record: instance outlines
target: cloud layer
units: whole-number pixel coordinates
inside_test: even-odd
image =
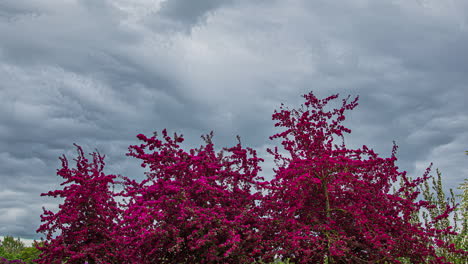
[[[60,155],[65,154],[71,159],[77,156],[72,143],[82,145],[87,153],[97,149],[106,156],[107,171],[141,179],[144,174],[137,161],[125,157],[128,145],[137,143],[135,134],[148,134],[165,128],[185,134],[188,148],[201,144],[200,136],[214,130],[216,147],[230,146],[236,143],[235,135],[240,135],[244,144],[256,148],[266,160],[263,173],[270,178],[273,164],[265,149],[275,143],[267,140],[275,131],[270,115],[282,102],[294,108],[302,102],[301,95],[312,90],[321,97],[336,93],[360,97],[360,105],[348,117],[346,125],[354,131],[346,140],[350,147],[370,146],[385,157],[390,154],[393,140],[399,145],[399,166],[418,177],[431,162],[442,171],[445,188],[456,188],[468,174],[464,150],[468,150],[468,76],[468,4],[464,1],[309,1],[303,0],[285,1],[207,0],[190,2],[175,0],[158,1],[150,0],[51,0],[27,1],[5,0],[0,2],[0,167],[0,235],[12,235],[32,239],[40,238],[35,232],[40,222],[41,207],[54,208],[58,201],[41,198],[39,194],[59,187],[60,178],[55,175]]]

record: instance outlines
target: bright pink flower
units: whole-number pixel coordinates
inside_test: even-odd
[[[435,206],[426,201],[416,201],[419,194],[416,188],[429,179],[430,166],[423,176],[412,180],[396,166],[396,145],[390,158],[383,158],[365,145],[358,149],[347,149],[344,143],[344,134],[352,131],[341,124],[345,119],[345,112],[356,107],[358,98],[342,100],[341,107],[329,111],[325,109],[330,101],[337,99],[337,94],[321,100],[311,93],[304,95],[306,103],[301,108],[289,110],[282,104],[280,110],[274,112],[275,127],[281,127],[285,129],[269,138],[280,139],[287,156],[280,154],[277,147],[267,151],[275,157],[274,179],[266,183],[259,175],[261,158],[257,157],[255,149],[241,147],[242,143],[215,153],[211,134],[204,137],[206,143],[197,149],[184,150],[177,144],[184,141],[183,136],[170,137],[164,128],[162,137],[137,135],[142,144],[130,146],[128,155],[141,160],[141,166],[147,168],[146,178],[140,182],[123,177],[123,191],[116,193],[110,190],[116,176],[103,174],[104,157],[93,152],[93,162],[88,162],[79,146],[76,169],[70,169],[66,158],[62,156],[62,167],[57,174],[65,179],[63,190],[52,191],[42,195],[65,198],[57,213],[45,209],[41,217],[43,223],[37,231],[47,235],[39,263],[82,263],[86,261],[90,263],[251,263],[258,260],[271,261],[276,257],[290,258],[294,263],[322,263],[325,257],[337,263],[399,263],[397,258],[406,257],[413,263],[446,263],[436,253],[434,245],[446,248],[453,253],[468,254],[439,239],[441,235],[454,233],[451,227],[443,230],[435,228],[437,222],[447,218],[453,208],[449,207],[426,226],[411,221],[412,216],[422,209]],[[391,192],[392,184],[401,179],[405,184],[395,193]],[[114,199],[121,195],[125,200],[118,204]]]

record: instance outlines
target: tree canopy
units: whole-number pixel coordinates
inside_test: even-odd
[[[290,260],[295,263],[413,263],[451,263],[442,253],[465,257],[468,252],[456,247],[447,237],[457,234],[446,222],[456,207],[448,203],[438,208],[437,201],[428,194],[425,200],[420,197],[421,190],[430,178],[430,166],[422,176],[412,179],[396,166],[398,146],[394,145],[391,157],[381,157],[366,145],[352,150],[345,145],[344,136],[352,131],[344,126],[345,113],[354,109],[358,104],[358,98],[343,98],[336,109],[329,104],[340,97],[336,94],[319,100],[312,92],[304,95],[305,103],[298,108],[289,109],[283,105],[271,116],[280,131],[269,138],[281,141],[282,151],[277,147],[267,150],[274,157],[276,165],[270,182],[258,176],[261,160],[254,149],[243,146],[238,137],[238,144],[216,152],[212,141],[213,133],[202,137],[205,142],[199,148],[184,150],[180,145],[184,140],[183,135],[170,136],[165,128],[161,136],[137,134],[141,144],[130,146],[127,155],[139,159],[142,167],[147,168],[146,178],[139,182],[126,176],[118,183],[115,175],[106,175],[103,171],[105,158],[98,153],[91,153],[92,162],[88,161],[79,145],[75,169],[69,167],[65,156],[61,157],[62,165],[57,174],[63,178],[64,189],[49,192],[42,195],[65,198],[57,213],[45,209],[41,218],[44,223],[37,231],[46,234],[44,244],[38,247],[42,252],[38,263],[60,263],[65,260],[69,263],[184,263],[251,263],[257,261],[272,261],[277,258]],[[431,212],[431,219],[423,224],[414,218],[423,210]],[[118,193],[110,190],[116,184],[122,185],[122,191]],[[392,186],[399,182],[401,186],[393,192]],[[118,197],[123,198],[121,203],[116,202]]]

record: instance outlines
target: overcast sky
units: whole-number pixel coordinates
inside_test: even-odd
[[[65,153],[70,160],[76,157],[75,142],[83,147],[86,154],[97,149],[106,156],[106,172],[142,180],[143,172],[137,159],[125,156],[129,145],[138,143],[135,136],[140,133],[149,134],[166,128],[171,132],[177,131],[186,137],[187,147],[196,147],[203,143],[199,136],[214,130],[214,144],[218,148],[236,145],[235,135],[240,135],[245,146],[255,148],[265,160],[263,175],[271,179],[272,160],[265,149],[280,143],[267,138],[275,133],[271,116],[281,103],[296,108],[304,101],[301,95],[312,91],[321,98],[335,93],[360,97],[359,106],[349,114],[345,124],[354,131],[345,138],[349,147],[370,146],[384,157],[390,156],[393,140],[399,145],[399,166],[411,176],[420,176],[430,163],[441,170],[446,190],[457,187],[468,175],[468,157],[464,153],[468,146],[468,0],[395,0],[391,1],[359,0],[339,1],[317,0],[193,0],[0,0],[0,234],[30,239],[39,239],[35,231],[40,224],[41,207],[56,208],[59,201],[40,197],[40,193],[59,188],[62,179],[55,174],[60,165],[59,156]]]

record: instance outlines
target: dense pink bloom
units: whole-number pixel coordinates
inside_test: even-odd
[[[81,264],[86,260],[90,263],[113,263],[115,259],[114,255],[116,246],[114,238],[110,235],[116,227],[116,219],[120,212],[114,199],[115,194],[109,190],[109,186],[113,184],[115,175],[106,175],[102,172],[105,164],[104,157],[96,153],[92,153],[93,160],[91,164],[85,157],[81,147],[76,146],[79,154],[76,160],[76,169],[69,169],[66,156],[60,157],[63,167],[56,173],[66,180],[61,185],[65,186],[63,190],[50,191],[41,195],[64,198],[64,202],[60,205],[57,214],[45,209],[41,219],[43,223],[37,231],[46,235],[45,245],[37,247],[44,252],[40,256],[38,263],[49,264],[60,263],[67,258],[67,263]]]
[[[278,149],[268,151],[275,157],[278,166],[275,177],[271,182],[269,194],[266,198],[262,208],[269,213],[270,225],[265,226],[265,230],[274,232],[267,243],[272,246],[268,256],[279,254],[290,259],[296,263],[321,263],[326,256],[332,263],[374,263],[383,262],[398,263],[398,259],[402,257],[409,258],[412,263],[445,263],[436,256],[434,245],[435,238],[450,230],[438,230],[431,226],[424,227],[410,221],[411,216],[430,204],[415,201],[419,194],[414,188],[428,179],[429,168],[423,176],[411,181],[406,176],[406,172],[400,172],[395,164],[396,160],[396,145],[390,158],[382,158],[366,146],[359,149],[347,149],[344,143],[343,134],[352,132],[340,124],[345,119],[344,112],[357,106],[357,98],[350,102],[348,98],[342,101],[341,108],[328,111],[325,108],[330,101],[336,99],[338,94],[321,100],[310,93],[305,95],[306,103],[302,108],[290,110],[283,107],[273,115],[277,127],[283,127],[284,131],[273,135],[271,139],[281,138],[284,149],[289,153],[288,158],[278,153]],[[405,181],[405,185],[395,194],[390,191],[393,183],[400,178]],[[453,208],[448,207],[446,211],[434,220],[446,219]],[[337,144],[340,138],[343,139],[341,146]]]
[[[206,137],[206,144],[197,149],[191,149],[188,153],[182,150],[177,143],[182,142],[183,138],[176,135],[172,139],[164,129],[163,136],[165,143],[154,136],[150,138],[140,134],[138,138],[145,142],[138,146],[131,146],[129,155],[142,160],[142,166],[151,168],[147,179],[140,183],[128,181],[127,194],[130,198],[121,223],[121,239],[124,243],[124,254],[129,257],[129,262],[146,263],[211,263],[215,262],[232,263],[252,262],[261,256],[258,247],[261,237],[259,233],[258,210],[256,203],[261,197],[259,192],[252,194],[252,189],[260,189],[260,177],[256,176],[260,169],[257,164],[262,160],[257,158],[254,150],[242,148],[240,143],[234,147],[224,149],[225,153],[215,153],[211,139],[212,135]],[[146,149],[154,150],[147,154]]]
[[[43,195],[66,198],[56,214],[46,209],[41,217],[44,224],[37,230],[47,235],[40,263],[58,263],[66,259],[70,263],[198,263],[251,263],[257,260],[272,261],[275,257],[289,258],[296,263],[322,263],[326,259],[331,263],[400,263],[399,258],[407,258],[413,263],[446,263],[444,259],[436,255],[435,247],[442,247],[462,255],[467,253],[443,242],[440,237],[445,234],[454,234],[450,228],[442,230],[435,227],[438,221],[446,219],[455,208],[449,207],[426,226],[410,221],[421,209],[435,206],[425,201],[418,200],[418,187],[429,178],[430,167],[422,177],[412,180],[396,166],[396,145],[390,158],[383,158],[365,145],[358,149],[347,149],[344,143],[344,134],[352,132],[341,124],[345,119],[345,112],[357,107],[357,100],[343,99],[340,109],[325,110],[331,100],[338,99],[338,94],[320,100],[311,93],[304,95],[306,102],[300,109],[289,110],[283,106],[272,115],[276,126],[285,129],[270,138],[281,139],[281,144],[288,155],[284,157],[277,148],[268,150],[274,157],[277,165],[273,179],[268,183],[258,176],[260,160],[253,149],[242,147],[242,143],[215,153],[211,134],[204,137],[205,143],[197,149],[183,150],[179,145],[184,139],[176,134],[171,138],[164,129],[161,137],[137,135],[142,144],[130,146],[128,155],[141,160],[141,166],[147,169],[146,177],[141,183],[123,176],[123,191],[116,193],[110,190],[116,176],[103,174],[104,160],[99,154],[93,153],[93,163],[85,159],[80,146],[76,169],[70,169],[64,156],[58,175],[64,178],[66,187]],[[395,194],[390,188],[400,178],[404,184]],[[123,195],[124,201],[118,205],[114,199]]]

